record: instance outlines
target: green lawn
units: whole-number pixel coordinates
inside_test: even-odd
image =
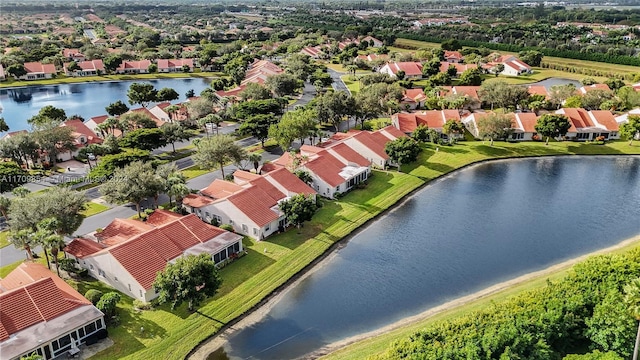
[[[2,267],[0,267],[0,278],[4,278],[8,274],[20,265],[25,260],[20,260],[10,264],[2,264]]]
[[[9,243],[8,238],[9,230],[0,232],[0,248],[6,247],[6,246],[10,245],[10,241]]]
[[[189,180],[194,178],[205,174],[214,170],[208,170],[200,169],[197,165],[193,165],[193,166],[181,170],[182,174],[185,176],[186,180]]]
[[[110,209],[108,206],[101,204],[93,202],[87,202],[86,205],[87,206],[85,210],[80,213],[86,217],[88,217],[97,214]]]
[[[351,93],[352,95],[356,95],[357,93],[360,89],[360,82],[352,75],[342,75],[341,78]]]
[[[55,78],[51,79],[28,81],[17,81],[10,78],[6,81],[0,83],[0,88],[7,87],[32,86],[36,86],[60,84],[70,83],[89,82],[134,80],[153,79],[182,78],[210,78],[217,77],[220,73],[206,72],[196,72],[194,73],[159,73],[128,75],[107,75],[83,77],[67,77],[63,75],[59,75]]]

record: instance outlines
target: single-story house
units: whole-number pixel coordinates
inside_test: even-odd
[[[611,90],[608,85],[604,84],[593,84],[591,85],[582,86],[577,90],[579,95],[583,95],[590,91],[594,90],[598,90],[611,91]]]
[[[148,302],[158,296],[153,284],[157,273],[165,269],[166,265],[180,257],[205,253],[210,254],[216,265],[236,257],[244,250],[241,236],[205,223],[192,214],[185,216],[163,210],[156,210],[145,222],[129,219],[115,219],[101,231],[88,234],[73,240],[65,247],[65,252],[76,261],[78,266],[88,270],[91,276],[138,300]]]
[[[141,113],[147,116],[156,123],[156,124],[158,128],[165,124],[166,122],[155,115],[147,108],[143,107],[140,108],[132,109],[127,112],[128,113],[135,113],[133,112]]]
[[[445,86],[441,88],[445,89],[440,94],[440,96],[466,96],[471,100],[464,107],[464,109],[473,110],[480,109],[482,103],[479,97],[478,92],[480,90],[480,86]]]
[[[443,61],[440,64],[440,72],[446,73],[450,67],[455,67],[456,69],[456,75],[459,75],[458,76],[464,72],[471,69],[477,69],[477,65],[475,64],[464,64],[455,62],[451,62]]]
[[[424,103],[427,98],[422,88],[416,88],[412,89],[406,89],[404,92],[404,96],[401,102],[403,106],[407,106],[409,109],[413,110],[419,107],[423,107]]]
[[[461,120],[460,114],[458,110],[430,110],[426,111],[423,111],[411,113],[406,113],[402,112],[391,115],[392,125],[405,134],[410,134],[420,125],[426,125],[429,129],[433,129],[440,133],[443,133],[443,126],[447,120],[451,119],[457,121]]]
[[[70,61],[74,61],[78,62],[85,61],[85,56],[76,48],[65,48],[64,50],[63,48],[62,56],[66,59]]]
[[[52,78],[57,72],[54,64],[43,64],[39,62],[28,62],[24,63],[24,67],[27,72],[25,75],[19,77],[20,80],[27,80],[48,79]]]
[[[449,51],[445,50],[444,53],[444,58],[446,62],[451,63],[463,63],[464,61],[464,56],[458,51]]]
[[[0,352],[2,359],[15,360],[36,353],[46,360],[65,355],[69,355],[90,338],[98,339],[106,336],[104,314],[72,287],[41,264],[29,262],[21,264],[4,278],[0,280]]]
[[[528,141],[533,140],[533,136],[537,134],[537,131],[535,130],[535,126],[539,117],[533,112],[527,113],[515,113],[513,118],[512,127],[514,131],[511,136],[511,140],[515,140]]]
[[[504,55],[497,58],[496,60],[483,65],[483,68],[490,73],[494,73],[496,66],[500,64],[504,65],[504,70],[502,70],[500,74],[510,76],[517,76],[530,73],[532,72],[532,68],[521,60],[515,56],[511,55]]]
[[[175,106],[178,106],[178,110],[173,113],[166,112],[168,107],[173,105],[169,102],[163,102],[157,104],[149,109],[149,112],[159,119],[165,122],[182,121],[187,119],[188,115],[187,109],[184,104],[175,104]]]
[[[73,150],[58,154],[58,158],[63,161],[71,160],[78,155],[80,149],[91,144],[100,144],[104,141],[84,123],[78,119],[71,119],[73,120],[68,120],[60,124],[61,127],[69,127],[73,129],[72,135],[74,139],[74,143],[75,149]]]
[[[367,62],[371,62],[379,60],[383,61],[387,61],[390,57],[386,54],[369,54],[365,55],[359,55],[355,58]]]
[[[359,41],[362,42],[368,42],[372,47],[379,48],[383,46],[384,45],[382,41],[371,36],[366,36]],[[373,42],[373,45],[370,44]]]
[[[183,67],[185,66],[189,68],[189,72],[192,72],[194,67],[194,63],[193,59],[157,59],[158,72],[162,73],[175,72],[183,72]]]
[[[145,73],[149,73],[148,67],[152,64],[150,60],[142,60],[138,61],[122,61],[121,65],[114,71],[118,74],[132,74]]]
[[[255,60],[250,66],[248,71],[246,72],[245,77],[241,84],[246,84],[251,82],[255,83],[264,84],[266,80],[269,76],[280,74],[284,72],[282,68],[267,60]]]
[[[321,55],[323,52],[320,46],[316,46],[312,47],[306,47],[301,50],[300,53],[308,56],[314,59],[318,59]]]
[[[564,108],[556,111],[556,114],[561,114],[568,117],[572,125],[565,137],[574,140],[594,140],[601,135],[606,139],[619,139],[619,127],[613,114],[609,111],[605,111],[599,110],[589,111],[579,108]]]
[[[77,63],[80,69],[76,69],[72,71],[68,69],[69,63],[65,63],[63,67],[64,72],[68,76],[80,77],[85,76],[92,76],[99,75],[105,73],[105,68],[102,60],[98,59],[97,60],[81,61]]]
[[[196,215],[206,222],[212,222],[218,224],[231,224],[236,232],[261,240],[276,232],[281,231],[288,225],[285,217],[278,207],[281,202],[297,194],[302,194],[315,197],[316,191],[285,168],[280,168],[263,175],[259,175],[240,170],[234,171],[234,182],[216,179],[206,188],[201,190],[198,194],[191,194],[183,199],[183,207],[186,211]]]
[[[529,85],[527,88],[530,95],[537,95],[544,96],[546,100],[550,98],[550,96],[549,92],[545,86],[541,85]]]
[[[635,115],[640,116],[640,108],[636,108],[627,112],[615,117],[616,122],[620,125],[620,124],[628,122],[628,117],[631,115]]]
[[[393,78],[397,78],[397,73],[400,71],[404,71],[405,76],[403,77],[406,79],[420,79],[423,77],[422,70],[422,64],[418,62],[391,62],[381,67],[378,71],[381,73],[385,73]]]

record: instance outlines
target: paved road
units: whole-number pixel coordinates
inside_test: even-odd
[[[333,80],[332,86],[335,91],[344,91],[350,94],[350,92],[340,77],[341,76],[345,73],[341,73],[331,69],[328,69],[328,73],[331,77]]]

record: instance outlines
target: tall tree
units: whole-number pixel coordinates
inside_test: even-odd
[[[215,295],[222,282],[212,258],[210,254],[201,254],[197,256],[191,255],[178,258],[174,263],[167,263],[165,269],[157,274],[153,285],[159,292],[158,299],[160,303],[170,302],[173,309],[184,302],[188,302],[188,307],[190,311],[207,297]]]
[[[8,213],[10,206],[11,203],[11,199],[5,196],[0,196],[0,213],[5,219],[5,221],[8,220]]]
[[[32,230],[28,229],[24,229],[18,230],[12,229],[8,237],[8,241],[12,243],[17,249],[21,249],[25,250],[28,261],[29,260],[33,259],[32,246],[34,242],[32,234]]]
[[[553,114],[547,114],[540,116],[537,121],[535,126],[535,130],[543,136],[547,137],[546,141],[546,145],[548,145],[549,139],[551,137],[556,137],[565,136],[571,126],[571,122],[567,117],[563,115]]]
[[[258,83],[248,83],[245,88],[240,94],[240,96],[243,101],[252,100],[260,100],[271,99],[273,96],[270,90],[264,86]]]
[[[402,137],[395,140],[387,142],[385,146],[385,153],[389,156],[392,161],[396,163],[399,170],[402,164],[408,163],[416,160],[421,150],[419,143],[415,140],[411,138],[407,137]]]
[[[468,69],[461,74],[459,78],[459,85],[477,86],[481,85],[483,80],[480,71],[477,69]]]
[[[636,115],[629,115],[626,123],[621,124],[619,130],[620,136],[624,139],[629,140],[629,145],[631,146],[633,141],[640,133],[640,116]]]
[[[148,83],[139,83],[135,82],[130,85],[127,94],[127,96],[130,104],[138,104],[145,108],[149,103],[156,101],[157,97],[157,91],[152,84]]]
[[[256,137],[261,143],[262,147],[264,147],[265,140],[268,139],[270,125],[278,123],[275,116],[271,114],[257,114],[259,115],[252,116],[246,119],[241,125],[239,129],[241,133],[250,135]]]
[[[567,84],[563,85],[554,85],[549,88],[550,100],[559,109],[566,100],[576,94],[576,89],[575,85],[571,84]]]
[[[189,117],[191,120],[196,121],[205,116],[214,112],[214,105],[213,101],[204,97],[192,100],[186,103],[186,105]]]
[[[260,162],[262,159],[262,155],[258,153],[251,153],[250,155],[249,153],[248,159],[253,165],[255,172],[258,173],[259,165],[260,167]],[[1,205],[1,201],[0,203]]]
[[[507,139],[513,130],[512,127],[511,119],[508,115],[492,113],[484,117],[480,118],[477,122],[479,136],[484,139],[489,137],[490,141],[490,145],[493,146],[494,139]]]
[[[636,278],[624,287],[624,302],[629,312],[638,322],[638,327],[634,349],[633,354],[633,360],[638,360],[638,353],[640,346],[640,278]]]
[[[287,151],[295,139],[300,139],[302,145],[304,143],[304,139],[308,137],[311,132],[317,128],[317,114],[314,110],[301,108],[296,110],[285,113],[279,123],[275,124],[272,124],[269,130],[269,137],[275,139],[279,146],[285,151]]]
[[[57,108],[51,105],[47,105],[42,107],[36,115],[27,120],[28,123],[33,126],[40,126],[45,125],[51,123],[60,123],[66,119],[66,114],[63,109]]]
[[[191,134],[184,126],[179,123],[166,123],[160,127],[161,132],[162,131],[164,142],[171,144],[172,146],[173,153],[177,152],[176,151],[175,146],[175,142],[191,139]]]
[[[355,103],[354,99],[345,92],[341,91],[335,92],[327,92],[315,98],[315,108],[318,118],[322,122],[327,122],[333,125],[337,132],[339,129],[339,124],[344,120],[345,116],[352,115],[354,111]]]
[[[147,150],[153,150],[161,147],[167,144],[164,131],[159,128],[154,128],[150,129],[146,128],[138,129],[126,133],[120,141],[120,146],[128,148]]]
[[[59,121],[48,120],[48,121],[40,123],[36,126],[33,135],[41,150],[46,151],[52,166],[56,166],[58,154],[65,151],[71,151],[75,149],[75,139],[73,135],[73,129],[68,126],[59,126]]]
[[[265,83],[265,86],[273,91],[277,96],[281,96],[292,95],[299,89],[303,87],[303,81],[290,74],[284,73],[268,77]]]
[[[174,89],[165,87],[159,90],[156,95],[156,99],[155,101],[161,102],[177,100],[179,97],[179,95]]]
[[[218,114],[213,113],[207,115],[203,117],[198,120],[198,124],[204,128],[205,132],[208,137],[209,133],[208,126],[211,125],[215,125],[216,134],[219,134],[219,129],[220,125],[223,121],[223,118]],[[244,125],[244,123],[240,126]]]
[[[122,115],[120,117],[118,120],[118,127],[123,133],[130,130],[146,128],[147,129],[156,128],[157,126],[156,121],[152,120],[150,116],[145,113],[141,112],[132,111]]]
[[[246,151],[235,142],[232,136],[224,134],[220,134],[218,135],[201,139],[196,146],[196,153],[193,157],[196,164],[203,169],[213,169],[217,164],[220,168],[223,179],[224,177],[224,165],[229,162],[237,163],[246,157]]]
[[[151,163],[147,162],[136,161],[129,164],[122,168],[116,168],[112,178],[100,187],[101,194],[110,202],[122,203],[123,202],[131,202],[135,204],[138,215],[141,216],[140,204],[146,198],[155,197],[161,185],[159,178],[156,175]]]
[[[36,226],[36,230],[33,234],[34,241],[42,247],[44,251],[48,267],[50,270],[50,261],[48,255],[48,251],[51,252],[56,268],[57,275],[60,277],[58,261],[58,255],[61,247],[66,246],[62,236],[56,233],[56,229],[60,228],[56,218],[47,218],[39,222]]]
[[[123,102],[120,100],[117,101],[112,103],[105,107],[106,112],[111,116],[114,117],[119,116],[129,111],[129,107]]]
[[[312,196],[307,197],[303,194],[297,194],[287,200],[283,201],[278,205],[279,209],[283,212],[288,222],[297,227],[300,228],[305,221],[310,221],[317,209],[316,200]]]
[[[448,136],[449,140],[449,142],[451,142],[453,137],[452,135],[459,135],[463,134],[465,129],[464,125],[460,122],[453,119],[448,119],[443,126],[443,132]]]

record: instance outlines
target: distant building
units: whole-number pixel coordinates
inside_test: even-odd
[[[157,59],[158,72],[162,73],[175,72],[183,72],[185,65],[189,70],[187,71],[192,72],[194,67],[194,63],[193,59]]]
[[[100,75],[105,73],[105,68],[102,60],[98,59],[97,60],[81,61],[77,63],[79,69],[71,70],[67,69],[70,63],[65,63],[63,67],[64,72],[68,76],[80,77],[87,76],[93,76]]]
[[[382,67],[379,71],[381,73],[385,73],[393,78],[397,78],[398,72],[403,71],[405,79],[420,79],[423,77],[422,70],[422,64],[418,62],[390,62]]]
[[[119,67],[114,71],[118,74],[130,74],[149,73],[149,66],[151,65],[151,61],[147,60],[141,60],[139,61],[123,61]]]
[[[49,79],[53,77],[57,72],[54,64],[43,64],[39,62],[28,62],[24,63],[24,67],[27,72],[25,75],[19,77],[19,79],[24,80],[30,80]]]

